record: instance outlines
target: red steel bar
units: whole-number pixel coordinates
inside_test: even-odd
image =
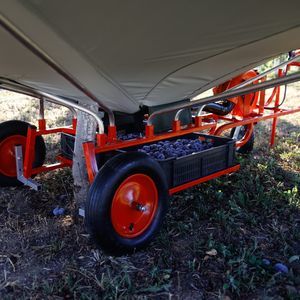
[[[269,119],[273,119],[275,117],[279,118],[278,117],[287,115],[300,112],[300,107],[297,108],[288,110],[280,109],[279,111],[266,115],[256,115],[249,117],[246,118],[240,121],[235,120],[232,122],[221,126],[216,130],[215,135],[220,135],[224,131],[238,126],[250,124],[254,124],[261,121]],[[241,147],[243,145],[238,142],[236,144],[237,147]]]
[[[157,135],[152,135],[152,133],[149,137],[145,137],[132,140],[122,141],[118,140],[113,143],[103,145],[102,147],[98,147],[98,145],[95,149],[96,153],[100,153],[118,149],[120,149],[133,146],[140,145],[147,143],[154,142],[162,140],[184,135],[190,133],[197,132],[203,130],[209,129],[215,126],[216,124],[215,122],[211,122],[213,123],[205,124],[200,127],[193,126],[188,128],[182,129],[180,131],[174,132],[173,131]],[[150,125],[146,126],[146,130],[147,132],[147,128]]]
[[[58,169],[67,167],[71,167],[72,165],[72,161],[64,158],[57,158],[62,161],[60,162],[44,166],[39,167],[37,168],[33,168],[31,171],[31,176],[33,175],[40,174],[40,173],[52,171]]]
[[[58,127],[56,128],[46,129],[37,131],[36,134],[38,136],[51,134],[58,133],[63,133],[74,134],[74,136],[76,132],[77,131],[70,127]]]
[[[28,128],[26,142],[25,154],[24,163],[24,177],[26,178],[30,178],[32,173],[32,166],[34,161],[35,155],[35,145],[37,128],[35,126],[30,125]]]
[[[239,164],[234,166],[218,172],[212,174],[193,181],[188,182],[182,185],[174,187],[170,189],[169,190],[169,194],[172,195],[178,192],[194,186],[199,184],[227,174],[233,173],[239,170],[240,169],[240,165]]]
[[[93,182],[95,177],[98,172],[98,168],[96,160],[95,151],[95,146],[93,142],[84,142],[83,145],[84,154],[86,162],[88,177],[90,183],[92,183]]]
[[[277,117],[274,117],[273,119],[272,126],[270,142],[270,147],[273,147],[275,142],[276,133],[277,121]],[[276,112],[280,111],[279,107],[278,107],[280,103],[280,91],[279,86],[276,95],[275,101],[274,112]],[[284,70],[280,69],[278,71],[278,76],[281,77],[283,76],[283,71]]]

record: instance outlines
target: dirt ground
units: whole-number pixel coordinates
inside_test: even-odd
[[[248,156],[238,156],[242,170],[235,174],[217,179],[175,195],[171,200],[170,209],[161,232],[148,248],[129,256],[115,257],[106,255],[91,242],[80,219],[76,224],[70,214],[73,206],[72,180],[70,170],[62,170],[38,176],[37,180],[43,184],[43,191],[37,192],[24,188],[0,188],[0,299],[227,299],[300,299],[300,114],[282,118],[278,125],[278,137],[275,149],[268,149],[269,122],[259,124],[256,128],[256,143],[254,152]],[[0,122],[15,118],[33,121],[37,113],[37,107],[30,104],[32,100],[1,91],[0,98]],[[47,115],[51,126],[64,124],[69,117],[68,111],[53,106]],[[300,84],[289,88],[286,103],[288,107],[300,106]],[[59,137],[53,137],[47,140],[49,160],[53,159]],[[51,211],[57,206],[63,207],[67,210],[63,216],[55,217]],[[276,263],[283,263],[288,269],[288,273],[280,272],[274,268]]]

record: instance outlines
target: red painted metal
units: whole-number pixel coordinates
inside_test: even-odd
[[[108,139],[106,134],[102,133],[104,134],[96,134],[96,142],[98,147],[101,147],[105,145]]]
[[[66,165],[72,166],[73,162],[73,161],[60,155],[59,154],[56,158],[57,160]]]
[[[77,118],[73,118],[72,121],[72,127],[74,131],[75,132],[76,132],[77,126]]]
[[[60,133],[66,133],[75,135],[76,131],[71,127],[56,127],[58,128],[54,128],[42,130],[37,131],[36,134],[38,136],[51,134]]]
[[[233,122],[224,124],[224,125],[219,126],[214,134],[216,135],[220,135],[226,130],[227,130],[240,126],[250,124],[255,124],[261,121],[269,119],[273,119],[274,117],[278,117],[287,115],[300,112],[300,107],[297,108],[288,110],[281,109],[276,112],[271,113],[267,115],[259,115],[259,114],[251,116],[239,121],[240,120],[234,120]],[[241,148],[242,144],[238,142],[237,141],[236,146]],[[247,142],[248,141],[243,141],[243,143]]]
[[[270,146],[273,147],[275,142],[276,133],[277,121],[278,118],[276,117],[273,118],[272,126],[270,142]],[[278,86],[278,92],[277,90],[275,101],[274,112],[277,112],[281,110],[278,107],[280,103],[280,90]],[[281,77],[283,76],[283,71],[284,70],[280,69],[278,71],[278,76]]]
[[[152,125],[146,125],[145,130],[145,134],[146,138],[150,138],[154,137],[154,126]]]
[[[38,126],[39,130],[46,130],[46,120],[44,119],[39,119],[38,122]]]
[[[172,128],[173,132],[177,132],[181,130],[181,124],[180,120],[174,120],[172,126]]]
[[[200,116],[195,116],[194,121],[195,127],[201,127],[202,125],[202,117]]]
[[[131,239],[141,235],[149,228],[156,214],[158,206],[158,193],[157,188],[152,178],[144,174],[134,174],[125,179],[119,186],[116,192],[115,192],[111,207],[111,221],[115,231],[122,237]]]
[[[58,156],[57,159],[62,162],[60,162],[48,165],[42,166],[37,168],[33,168],[31,171],[31,176],[34,175],[46,172],[52,171],[58,169],[67,167],[71,167],[72,165],[72,161],[62,157]]]
[[[117,130],[116,126],[108,126],[108,141],[111,142],[115,141],[117,138]]]
[[[190,127],[179,130],[181,131],[173,132],[173,131],[156,135],[153,135],[149,137],[145,136],[145,137],[129,140],[124,141],[118,140],[113,143],[106,144],[101,147],[100,148],[97,144],[96,150],[95,148],[96,153],[100,153],[123,148],[140,145],[147,143],[150,143],[160,141],[166,139],[170,139],[170,138],[182,136],[186,134],[200,131],[204,130],[209,129],[215,126],[217,124],[215,122],[204,124],[200,127],[197,127],[194,125]],[[150,126],[146,126],[146,130],[147,132],[147,127],[153,127],[151,124]]]
[[[29,126],[28,128],[27,135],[24,145],[22,143],[24,154],[24,176],[29,179],[33,175],[40,174],[40,173],[52,171],[58,169],[72,166],[72,161],[69,160],[60,156],[57,157],[58,163],[48,165],[44,165],[40,167],[36,168],[32,168],[33,163],[35,156],[35,145],[36,137],[39,136],[57,133],[62,133],[62,132],[71,134],[75,134],[75,129],[70,127],[62,127],[56,128],[46,129],[46,121],[42,118],[39,122],[39,126],[40,130],[38,132],[36,126]],[[16,169],[16,167],[13,168]],[[73,125],[74,127],[74,122]]]
[[[244,105],[244,110],[249,113],[245,115],[237,114],[237,116],[233,110],[231,118],[218,116],[214,116],[216,121],[220,120],[229,121],[224,124],[217,126],[216,129],[211,131],[209,134],[220,135],[226,130],[239,126],[249,124],[255,125],[257,122],[269,119],[273,119],[272,126],[270,141],[270,146],[273,146],[275,141],[277,121],[278,117],[299,112],[299,108],[292,109],[288,110],[281,109],[278,107],[280,100],[280,87],[278,86],[273,88],[273,90],[270,96],[266,101],[265,91],[260,91],[258,97],[257,103],[255,108],[254,104],[247,103],[245,100]],[[241,141],[237,141],[236,146],[239,147],[243,146],[248,140],[251,136],[250,132],[250,128],[252,132],[252,127],[248,127],[248,131],[245,136]],[[281,77],[285,75],[282,69],[278,69],[278,77]],[[265,107],[271,106],[275,107],[272,109],[268,108],[269,113],[265,114]],[[266,78],[265,77],[260,80],[265,82]],[[242,77],[238,76],[237,80]]]
[[[239,164],[234,166],[218,172],[212,174],[193,181],[188,182],[182,185],[169,189],[169,194],[172,195],[176,193],[194,186],[207,181],[220,177],[220,176],[236,172],[237,171],[240,169],[240,165]]]
[[[16,167],[15,146],[17,145],[21,145],[23,150],[23,156],[26,144],[26,137],[22,135],[14,135],[6,138],[0,142],[0,173],[4,174],[5,176],[12,177],[16,177],[17,175]]]
[[[73,117],[72,121],[72,125],[67,127],[59,127],[48,129],[47,130],[46,120],[44,119],[39,119],[38,122],[38,130],[36,131],[36,135],[38,136],[52,134],[57,133],[61,133],[76,134],[77,119]]]
[[[34,161],[35,155],[35,145],[37,133],[37,128],[34,126],[29,126],[27,132],[26,145],[25,149],[24,166],[24,174],[25,178],[30,178],[32,174],[32,166]]]
[[[95,146],[93,142],[87,142],[83,143],[83,149],[86,162],[87,171],[88,175],[89,182],[91,183],[93,182],[95,177],[98,172],[98,168],[96,160],[95,151]]]

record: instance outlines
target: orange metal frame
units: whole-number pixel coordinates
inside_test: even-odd
[[[38,120],[39,127],[38,129],[34,126],[30,126],[28,129],[25,151],[23,166],[24,170],[24,176],[29,179],[33,175],[39,174],[39,173],[52,171],[61,168],[68,167],[72,166],[72,161],[61,156],[57,156],[58,162],[53,164],[48,165],[44,165],[40,167],[36,168],[32,168],[34,160],[35,154],[35,145],[36,137],[39,136],[64,132],[65,133],[74,134],[75,136],[76,130],[76,119],[73,119],[72,126],[70,127],[64,127],[48,129],[46,127],[46,121],[47,120],[43,119]]]
[[[92,142],[88,142],[83,144],[84,151],[88,170],[89,181],[92,183],[98,170],[95,158],[95,154],[154,142],[175,137],[179,137],[189,133],[207,130],[213,135],[220,135],[226,130],[247,124],[247,131],[243,139],[236,142],[236,147],[242,147],[249,139],[256,123],[269,119],[273,119],[270,141],[270,146],[274,146],[276,132],[277,118],[283,116],[300,112],[300,107],[293,109],[289,109],[277,108],[280,100],[280,87],[275,87],[267,100],[266,98],[265,91],[257,92],[256,99],[256,103],[254,106],[252,101],[246,101],[247,106],[244,111],[247,111],[247,116],[220,116],[210,113],[195,117],[193,123],[184,127],[181,125],[179,120],[173,121],[172,131],[166,133],[155,135],[153,125],[145,127],[145,136],[134,140],[122,141],[118,140],[117,137],[109,133],[107,137],[106,134],[98,135],[96,145]],[[240,166],[236,166],[189,183],[170,189],[170,194],[174,193],[200,183],[238,170]],[[269,113],[265,114],[265,107],[273,103],[274,109],[269,109]],[[283,70],[278,70],[278,76],[283,76]],[[300,66],[300,63],[293,63],[292,66]],[[116,133],[115,128],[112,132]],[[267,80],[262,78],[261,81]],[[108,129],[110,133],[111,128]]]
[[[248,112],[244,115],[239,114],[228,116],[220,116],[210,113],[199,116],[194,116],[192,124],[182,126],[179,120],[173,121],[172,130],[166,133],[160,134],[154,134],[154,125],[146,125],[145,130],[145,136],[137,139],[122,141],[117,138],[117,128],[109,125],[107,134],[96,134],[96,144],[93,142],[87,142],[83,144],[83,148],[86,161],[87,170],[89,181],[92,183],[98,171],[96,159],[96,154],[115,150],[159,141],[185,135],[189,133],[200,132],[206,130],[213,135],[220,135],[226,130],[247,124],[247,131],[243,139],[236,143],[237,148],[243,146],[249,139],[256,123],[269,119],[273,119],[270,141],[270,146],[274,146],[276,131],[277,119],[282,116],[300,112],[300,107],[288,110],[278,107],[280,100],[280,87],[275,87],[267,100],[266,98],[265,91],[257,92],[255,96],[255,106],[251,100],[244,101],[245,106],[243,111]],[[34,158],[35,140],[37,136],[58,133],[67,133],[75,135],[76,131],[76,119],[74,119],[71,127],[66,127],[46,129],[46,120],[42,119],[39,122],[39,129],[33,126],[29,127],[28,132],[25,152],[24,165],[24,177],[29,178],[33,175],[65,167],[71,167],[72,161],[61,156],[57,156],[59,162],[51,165],[47,165],[37,168],[32,168]],[[168,193],[172,194],[198,184],[229,173],[236,172],[241,166],[237,165],[232,167],[205,177],[170,189]],[[273,108],[268,109],[269,113],[265,114],[265,107],[271,104],[274,104]],[[292,66],[300,67],[300,63],[293,63],[287,66],[287,70]],[[239,78],[235,78],[231,87],[239,82]],[[279,69],[278,76],[284,76],[283,71]],[[252,75],[248,72],[245,76],[247,77]],[[259,80],[262,81],[266,80],[266,77]],[[238,110],[241,111],[241,106]]]

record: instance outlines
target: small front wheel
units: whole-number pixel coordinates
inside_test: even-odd
[[[163,171],[157,162],[144,153],[136,152],[131,152],[118,155],[109,160],[101,169],[97,175],[90,189],[86,206],[86,224],[92,236],[104,250],[110,253],[117,254],[127,253],[147,245],[158,231],[161,225],[167,210],[168,204],[168,189],[166,180]]]

